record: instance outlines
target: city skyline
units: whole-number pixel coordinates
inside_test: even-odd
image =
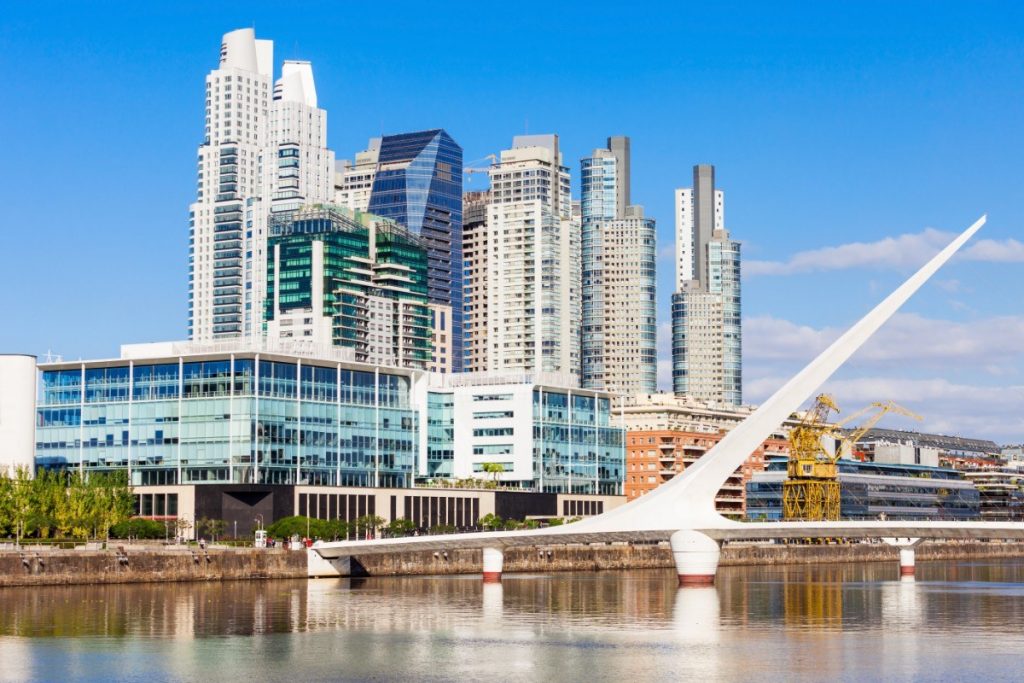
[[[557,133],[579,197],[578,161],[609,135],[627,135],[633,139],[633,201],[659,222],[658,317],[663,337],[669,318],[665,301],[673,290],[671,191],[689,185],[689,167],[710,162],[718,168],[719,184],[729,190],[730,210],[726,228],[744,243],[745,369],[747,370],[746,399],[755,402],[767,394],[786,368],[809,357],[906,270],[922,261],[943,239],[935,230],[956,231],[984,210],[991,211],[992,229],[987,237],[969,250],[949,274],[882,332],[882,341],[867,350],[833,386],[838,395],[853,405],[863,400],[895,400],[914,404],[926,417],[926,428],[1007,439],[1021,436],[1020,354],[1014,340],[1024,331],[1024,323],[1001,287],[1013,290],[1024,248],[1013,239],[1021,190],[1006,190],[1004,179],[983,190],[964,175],[1007,152],[976,143],[976,148],[927,151],[938,169],[958,158],[963,167],[946,166],[946,173],[918,166],[916,171],[935,184],[913,183],[911,177],[879,169],[922,154],[933,140],[945,140],[945,135],[911,134],[891,115],[895,131],[878,130],[859,155],[837,139],[842,135],[841,125],[822,126],[814,132],[840,148],[831,157],[848,163],[829,165],[831,173],[806,165],[804,174],[794,175],[793,161],[750,139],[750,129],[738,125],[757,158],[742,158],[730,144],[693,143],[693,151],[675,157],[673,174],[650,160],[683,143],[669,135],[659,139],[627,117],[612,115],[580,124],[566,115],[561,121],[537,119],[530,110],[529,130]],[[133,315],[105,317],[103,279],[78,272],[77,292],[70,292],[58,271],[42,289],[43,301],[30,318],[20,302],[11,302],[11,326],[1,338],[7,350],[44,354],[48,348],[70,357],[113,356],[118,343],[185,336],[185,316],[181,313],[185,231],[169,226],[181,226],[194,179],[195,157],[159,145],[132,147],[132,159],[143,165],[156,165],[166,156],[176,159],[164,195],[186,198],[175,205],[162,197],[141,216],[166,233],[114,252],[138,280],[113,289],[129,305],[136,304]],[[449,124],[443,113],[405,115],[369,130],[365,121],[350,126],[341,77],[360,77],[354,69],[330,73],[337,65],[325,60],[324,46],[284,52],[287,59],[307,59],[314,62],[321,107],[332,114],[328,145],[341,158],[362,147],[367,136],[444,127],[465,147],[466,164],[505,147],[517,130],[506,120],[475,117],[479,130],[466,127],[465,120]],[[168,82],[185,82],[171,135],[191,138],[185,147],[194,149],[201,103],[195,85],[215,56],[211,47],[221,34],[238,26],[238,21],[218,19],[219,27],[197,31],[187,37],[194,45],[187,61],[168,60],[157,76],[150,75],[154,95]],[[79,203],[76,222],[95,239],[46,244],[49,258],[68,259],[108,243],[118,231],[109,206],[102,213],[90,199]],[[82,192],[118,168],[117,157],[97,155],[90,168],[100,178],[77,178]],[[915,347],[916,358],[897,357],[886,335],[927,340]],[[965,139],[985,120],[975,108],[951,110],[969,127],[955,129]],[[260,34],[286,45],[299,32],[264,22]],[[908,138],[896,153],[879,153],[889,136],[898,130]],[[14,216],[26,219],[33,191],[16,194]],[[970,407],[958,423],[953,408],[935,400],[940,393]],[[77,310],[63,311],[48,288],[64,282],[67,306]],[[23,266],[4,263],[9,293]],[[360,98],[361,107],[390,115],[390,107]],[[995,41],[973,57],[983,63],[998,51]],[[118,130],[97,129],[98,141],[118,138]],[[973,73],[946,74],[963,87]],[[467,177],[466,190],[483,189],[483,182]],[[433,103],[414,92],[402,102]],[[836,99],[822,98],[818,112],[830,110]],[[38,318],[61,319],[64,333]],[[122,117],[137,116],[130,104],[123,104]],[[662,339],[659,360],[663,366],[669,357]],[[837,228],[823,235],[818,227],[825,221]],[[931,70],[941,64],[942,55],[932,55]],[[969,185],[955,200],[951,188]],[[73,150],[89,143],[62,142]],[[138,260],[146,263],[141,271],[130,270]],[[928,96],[916,112],[927,113]],[[46,261],[20,258],[36,266]],[[60,157],[61,147],[45,149]],[[143,49],[129,42],[125,51]],[[23,328],[37,322],[41,330]]]

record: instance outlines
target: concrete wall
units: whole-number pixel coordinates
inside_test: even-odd
[[[0,587],[42,585],[238,580],[247,579],[306,578],[309,568],[306,551],[248,549],[193,551],[186,548],[164,549],[124,546],[124,554],[117,550],[99,551],[64,550],[0,551]],[[654,545],[574,545],[545,548],[516,548],[505,551],[504,572],[545,573],[559,571],[586,571],[674,567],[668,544]],[[720,566],[762,566],[887,561],[897,563],[899,549],[883,544],[855,544],[827,546],[725,546]],[[482,562],[481,550],[461,550],[444,553],[425,552],[384,554],[354,558],[349,568],[353,575],[376,576],[480,574]],[[917,548],[917,561],[1024,557],[1024,543],[964,543],[925,543]]]
[[[306,553],[299,551],[245,549],[192,551],[186,548],[153,550],[124,545],[124,551],[40,550],[0,552],[0,587],[34,585],[199,581],[283,578],[305,578],[307,571]]]
[[[35,444],[35,429],[36,385],[37,373],[35,355],[0,354],[0,472],[11,470],[16,467],[22,466],[32,469],[34,464]]]

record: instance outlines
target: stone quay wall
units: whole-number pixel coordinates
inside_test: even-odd
[[[667,543],[653,545],[578,545],[508,548],[504,554],[503,573],[571,571],[589,571],[623,569],[674,568],[672,553]],[[764,545],[728,544],[723,547],[719,566],[754,566],[885,561],[899,562],[899,549],[882,543],[866,544],[806,545]],[[370,555],[353,558],[352,575],[389,576],[436,574],[472,574],[481,572],[482,550],[456,550],[446,552],[413,552]],[[916,548],[917,561],[1024,557],[1024,543],[994,543],[972,542],[935,543],[925,542]]]
[[[299,550],[267,549],[199,549],[126,546],[121,549],[99,550],[0,550],[0,587],[54,585],[306,578],[308,572],[306,552]],[[666,543],[654,545],[577,545],[509,548],[505,552],[504,573],[535,573],[660,568],[674,567],[670,548]],[[733,544],[724,546],[719,566],[760,566],[883,561],[898,562],[898,549],[881,543],[828,545],[757,545]],[[353,576],[384,576],[480,574],[483,554],[479,549],[442,552],[413,552],[358,556],[350,563]],[[944,542],[925,542],[917,548],[917,561],[1024,557],[1024,543]]]
[[[276,549],[232,549],[210,548],[206,549],[137,547],[126,545],[123,549],[95,550],[38,550],[30,546],[21,551],[9,550],[0,552],[0,586],[57,585],[156,582],[208,581],[251,579],[301,578],[306,577],[306,553]]]

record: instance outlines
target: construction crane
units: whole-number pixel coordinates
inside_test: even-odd
[[[482,158],[474,161],[464,166],[463,172],[466,176],[470,177],[475,174],[486,174],[490,172],[491,167],[498,164],[498,157],[494,154],[490,154]],[[490,164],[486,166],[476,166],[480,163],[489,160]]]
[[[838,478],[838,461],[848,445],[852,453],[857,442],[890,411],[919,420],[920,416],[892,402],[874,402],[836,423],[829,423],[828,418],[831,412],[840,412],[833,398],[827,394],[821,394],[816,399],[814,405],[790,433],[790,451],[787,469],[787,478],[783,484],[783,515],[785,519],[817,521],[826,520],[838,520],[840,516],[840,486]],[[879,411],[861,425],[845,434],[841,431],[843,427],[873,410]],[[825,439],[834,439],[834,453],[825,449]]]

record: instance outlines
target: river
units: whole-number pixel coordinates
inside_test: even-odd
[[[672,570],[531,575],[506,573],[502,584],[483,584],[477,576],[16,588],[0,589],[0,680],[290,682],[319,680],[602,681],[680,680],[715,681],[885,681],[1020,680],[1024,675],[1018,656],[1024,644],[1024,560],[981,560],[972,562],[919,562],[917,580],[900,580],[895,563],[721,568],[717,587],[677,589]]]

